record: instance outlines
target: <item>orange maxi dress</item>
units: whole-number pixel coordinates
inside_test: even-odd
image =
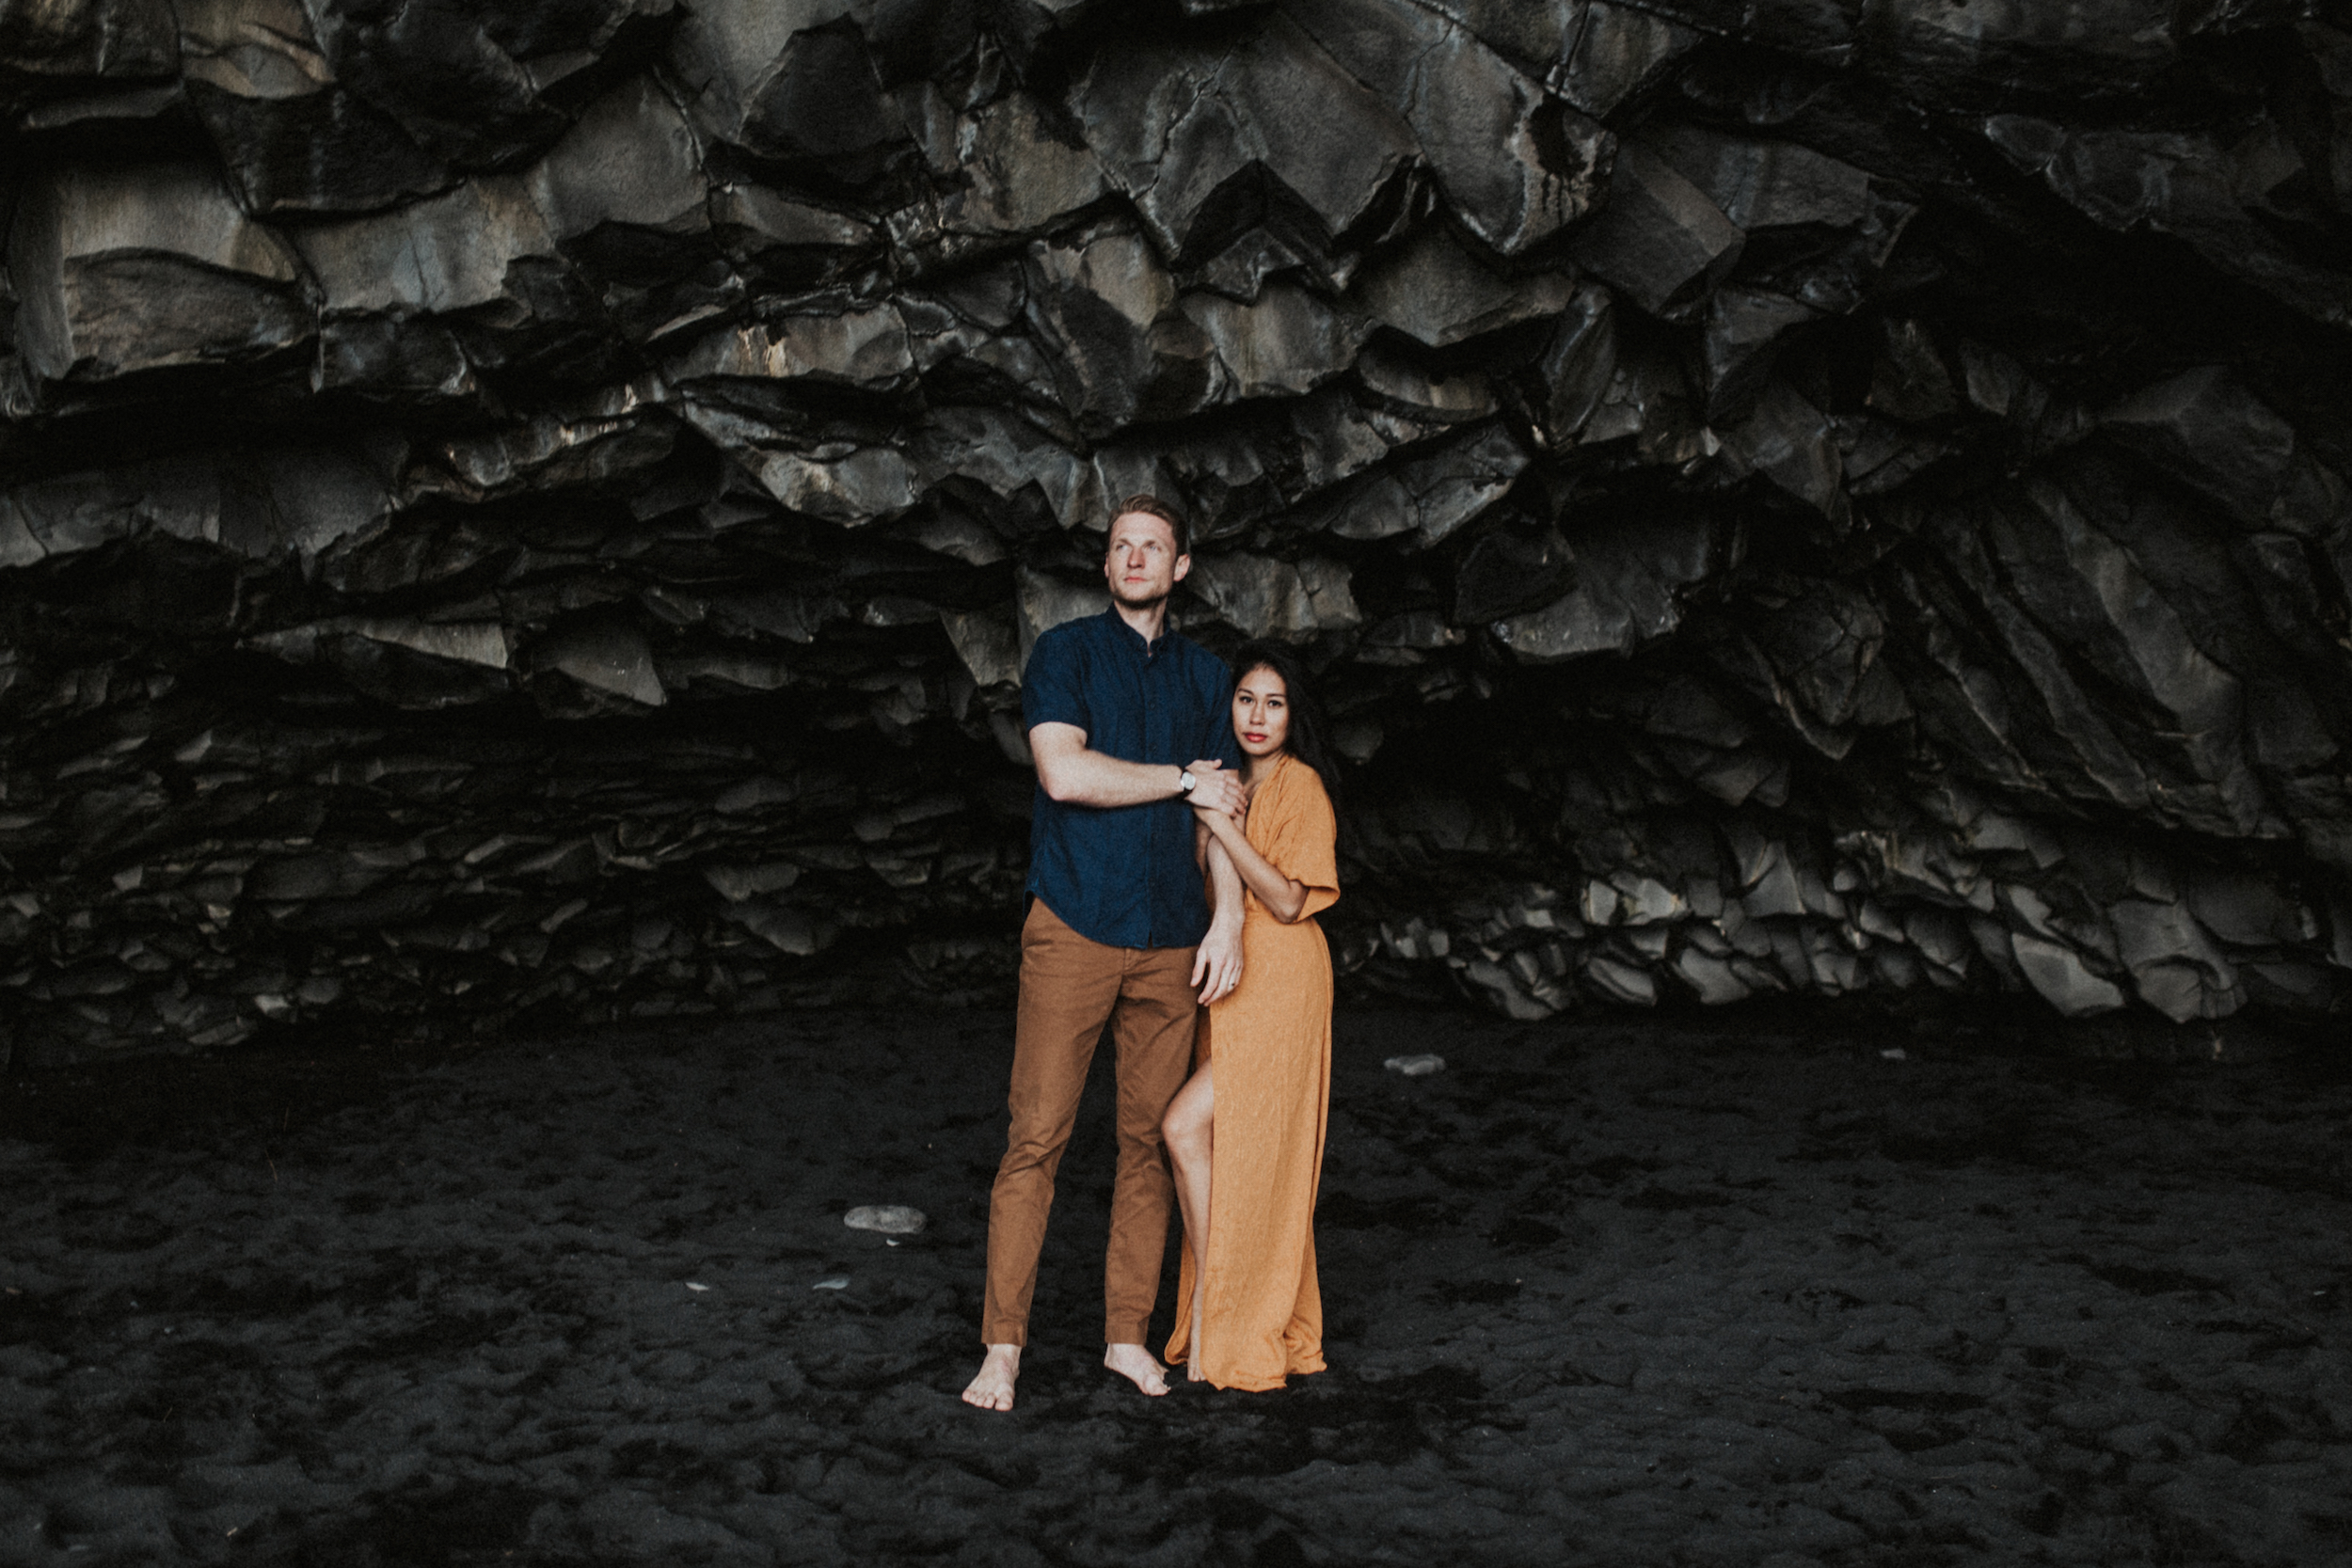
[[[1308,917],[1337,901],[1336,816],[1314,769],[1284,753],[1252,798],[1246,823],[1247,838],[1275,867],[1308,889],[1305,911],[1295,925],[1279,922],[1252,894],[1245,893],[1244,979],[1232,993],[1211,1006],[1198,1035],[1197,1056],[1216,1066],[1207,1274],[1200,1351],[1202,1375],[1219,1388],[1279,1389],[1288,1374],[1322,1371],[1322,1314],[1311,1227],[1327,1121],[1333,978],[1328,951],[1320,925]],[[1189,1354],[1195,1263],[1186,1246],[1168,1360],[1182,1364]]]

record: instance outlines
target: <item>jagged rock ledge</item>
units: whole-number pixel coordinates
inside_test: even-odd
[[[2347,657],[2352,18],[2334,6],[2092,4],[1989,15],[1928,0],[1758,7],[1454,0],[747,6],[723,0],[516,4],[482,17],[359,0],[82,0],[0,23],[0,95],[14,124],[0,384],[0,1047],[33,1062],[241,1039],[274,1021],[345,1030],[1002,994],[1025,849],[1020,663],[1038,630],[1101,603],[1092,563],[1110,500],[1150,487],[1193,510],[1202,544],[1179,617],[1205,641],[1289,637],[1322,669],[1350,762],[1345,900],[1330,920],[1348,987],[1472,998],[1509,1014],[1775,994],[2036,995],[2062,1013],[2327,1018],[2352,995],[2352,662]]]

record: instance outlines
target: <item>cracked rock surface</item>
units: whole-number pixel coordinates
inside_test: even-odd
[[[485,12],[364,0],[65,0],[0,19],[0,110],[10,127],[0,374],[0,1049],[37,1062],[242,1039],[275,1022],[348,1029],[763,1010],[808,1000],[1002,998],[1026,850],[1020,664],[1041,629],[1102,604],[1094,562],[1112,502],[1149,488],[1189,509],[1199,539],[1178,621],[1212,646],[1282,636],[1322,671],[1349,771],[1338,959],[1354,994],[1464,995],[1517,1019],[1590,1005],[2019,992],[2063,1013],[2325,1019],[2352,998],[2351,499],[2352,12],[2338,5],[2006,7],[1279,0],[1245,5],[523,0]]]

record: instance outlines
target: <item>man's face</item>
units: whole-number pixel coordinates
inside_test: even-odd
[[[1145,513],[1129,513],[1113,519],[1105,562],[1105,578],[1114,600],[1138,608],[1164,601],[1189,570],[1190,556],[1177,554],[1174,529],[1166,519]]]

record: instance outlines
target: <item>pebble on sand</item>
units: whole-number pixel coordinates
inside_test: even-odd
[[[886,1236],[914,1234],[922,1230],[927,1225],[927,1217],[921,1211],[902,1205],[867,1205],[851,1209],[844,1216],[844,1225],[850,1228],[879,1232]]]
[[[1384,1063],[1384,1069],[1409,1077],[1426,1076],[1441,1071],[1445,1066],[1444,1057],[1435,1053],[1420,1053],[1389,1057]]]

